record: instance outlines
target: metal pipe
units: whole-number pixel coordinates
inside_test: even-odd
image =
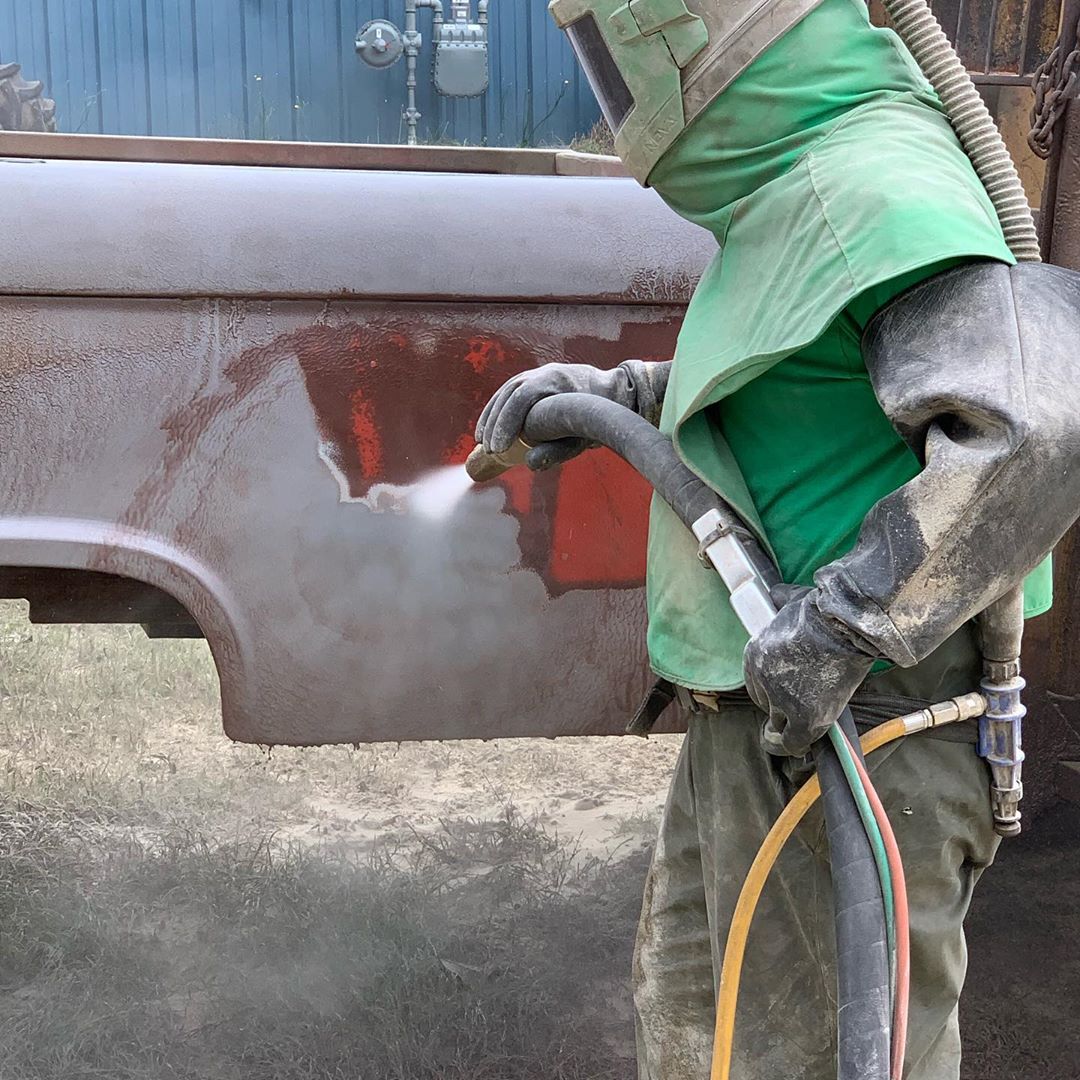
[[[978,749],[989,765],[992,775],[992,805],[996,833],[1005,837],[1018,835],[1021,830],[1020,802],[1023,796],[1022,769],[1025,756],[1022,747],[1022,723],[1026,710],[1021,702],[1021,693],[1026,683],[1020,676],[1020,656],[1024,624],[1024,589],[1019,585],[982,612],[977,622],[983,661],[983,678],[980,685],[988,703],[985,715],[980,719]]]
[[[488,14],[489,0],[478,0],[478,9],[477,7],[478,23],[482,26],[487,26],[488,22]]]
[[[406,81],[407,101],[404,115],[407,129],[407,145],[414,146],[418,144],[417,129],[422,115],[417,107],[416,95],[417,81],[417,61],[423,41],[418,26],[418,8],[426,8],[433,11],[433,36],[437,41],[444,18],[444,10],[442,0],[405,0],[405,13],[403,37],[407,75]]]

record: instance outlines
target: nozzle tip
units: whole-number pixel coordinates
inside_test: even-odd
[[[466,471],[471,479],[477,483],[485,483],[496,478],[507,470],[507,466],[502,463],[497,456],[489,453],[481,445],[477,445],[470,454],[465,464]]]

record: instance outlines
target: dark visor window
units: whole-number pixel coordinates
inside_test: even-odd
[[[592,15],[588,15],[567,27],[568,36],[596,96],[606,119],[613,132],[617,132],[634,106],[634,100],[630,90],[614,62],[610,51]]]

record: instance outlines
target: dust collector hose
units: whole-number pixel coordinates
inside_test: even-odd
[[[873,853],[855,801],[835,750],[823,744],[817,756],[828,831],[836,917],[838,968],[838,1080],[889,1080],[891,1003],[889,962],[882,892]],[[568,438],[583,438],[610,448],[635,468],[689,528],[707,511],[720,507],[730,519],[731,509],[680,460],[670,439],[638,415],[616,403],[590,394],[568,393],[545,398],[530,409],[522,436],[532,445]],[[853,744],[859,744],[850,709],[840,720]]]
[[[998,129],[962,62],[949,41],[926,0],[884,0],[884,6],[895,29],[941,100],[942,105],[995,208],[1009,248],[1018,261],[1040,261],[1040,248],[1027,197],[1010,154]]]

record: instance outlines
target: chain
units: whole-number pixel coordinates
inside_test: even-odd
[[[1080,21],[1072,33],[1073,50],[1066,55],[1063,49],[1068,36],[1064,29],[1046,60],[1037,68],[1033,78],[1035,99],[1031,114],[1032,127],[1027,139],[1029,145],[1036,155],[1044,159],[1050,156],[1053,147],[1055,125],[1067,107],[1077,81],[1080,64]]]

